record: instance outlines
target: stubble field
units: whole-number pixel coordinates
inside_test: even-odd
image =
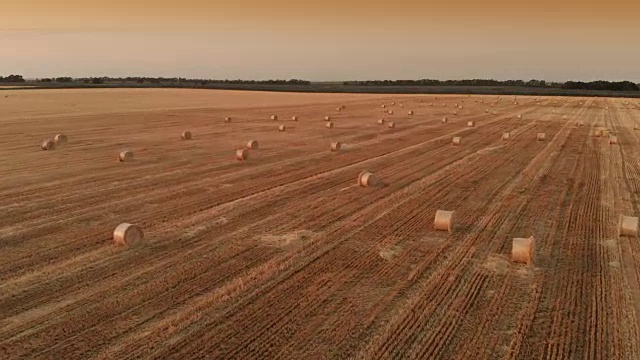
[[[640,105],[637,99],[540,97],[478,96],[301,94],[200,90],[38,90],[10,91],[0,104],[0,359],[216,358],[225,359],[640,359],[640,248],[637,237],[618,237],[619,215],[640,215],[640,130]],[[113,229],[122,222],[139,224],[145,231],[145,243],[130,247],[113,245]],[[511,262],[511,239],[532,236],[537,240],[533,267]],[[434,214],[438,209],[455,210],[453,233],[433,230]],[[68,144],[50,151],[39,150],[40,142],[59,133],[69,136]],[[386,185],[362,188],[355,183],[359,172],[370,170]],[[259,141],[260,149],[250,150],[246,162],[233,157],[251,138]],[[619,139],[619,145],[593,135],[602,126]],[[121,163],[115,158],[121,150],[132,150],[134,161]],[[396,123],[395,129],[377,124],[380,118]],[[335,140],[343,144],[339,153],[328,150]],[[192,131],[193,140],[180,140],[181,132]],[[462,136],[462,146],[452,146],[453,136]],[[334,128],[325,128],[326,115],[331,116]],[[503,132],[511,132],[508,142],[501,139]],[[395,114],[383,113],[382,103]],[[454,116],[454,103],[463,106]],[[546,141],[535,139],[543,131]]]

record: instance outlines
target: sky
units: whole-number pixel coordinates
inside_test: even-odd
[[[15,73],[31,78],[62,76],[154,76],[223,79],[254,79],[295,78],[319,81],[382,79],[463,79],[467,78],[571,80],[627,80],[640,82],[640,1],[622,0],[597,1],[593,0],[421,0],[270,0],[0,0],[0,77]]]

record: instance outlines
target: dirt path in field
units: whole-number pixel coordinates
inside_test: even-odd
[[[640,359],[640,249],[636,238],[618,238],[617,219],[620,214],[639,215],[640,134],[632,126],[640,123],[638,106],[615,99],[549,98],[478,96],[290,94],[188,90],[68,90],[20,92],[20,96],[7,98],[0,111],[0,199],[0,359],[216,358],[221,359],[409,359]],[[121,222],[139,223],[145,230],[146,244],[135,248],[118,248],[111,243],[112,230]],[[532,236],[536,237],[536,263],[531,268],[510,261],[511,239]],[[433,231],[433,221],[437,209],[456,210],[453,234]],[[39,141],[60,132],[69,136],[69,144],[53,151],[39,151]],[[356,176],[364,169],[377,173],[386,186],[370,188],[356,186]],[[246,162],[237,162],[232,157],[251,138],[261,142]],[[591,135],[599,125],[619,134],[619,146]],[[123,149],[133,150],[136,159],[129,163],[117,163],[116,154]],[[331,141],[341,141],[344,149],[336,154],[329,151]],[[180,141],[180,133],[188,129],[195,135],[192,141]],[[376,124],[380,117],[397,124],[394,129]],[[327,130],[323,117],[329,114],[336,127]],[[462,146],[451,145],[452,136],[462,136]],[[500,139],[504,131],[512,133],[508,142]],[[383,113],[382,103],[395,114]],[[544,131],[547,141],[535,140]],[[276,131],[284,122],[287,132]]]

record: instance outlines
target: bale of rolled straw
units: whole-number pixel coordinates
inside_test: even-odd
[[[609,139],[609,143],[610,145],[617,144],[618,144],[618,140],[617,136],[610,136]]]
[[[395,122],[389,122],[388,124],[388,128],[395,128],[396,124],[395,126]]]
[[[118,154],[118,160],[121,162],[125,162],[133,160],[134,156],[133,152],[129,151],[123,151]]]
[[[561,117],[565,120],[569,119],[568,118],[568,115],[564,115]]]
[[[360,173],[357,180],[358,185],[363,186],[361,187],[375,186],[378,184],[378,180],[376,176],[372,173],[369,172],[365,170]]]
[[[414,115],[414,110],[409,110],[408,113],[408,115],[411,115],[409,116]]]
[[[546,137],[546,134],[544,133],[538,133],[537,136],[537,141],[545,141]]]
[[[280,124],[282,125],[279,125],[278,129],[281,133],[282,132],[286,131],[286,126],[285,124]]]
[[[520,114],[518,116],[517,114],[517,119],[522,119],[523,116]]]
[[[458,111],[454,111],[453,115],[458,115]]]
[[[254,140],[249,140],[247,144],[247,149],[250,149],[255,150],[259,148],[259,144],[258,141]]]
[[[271,116],[271,120],[278,120],[278,116],[274,114],[272,115]]]
[[[382,103],[381,108],[386,108],[386,106],[387,105],[383,104]]]
[[[332,122],[328,122],[325,124],[326,128],[329,128],[330,129],[334,127],[334,124]]]
[[[639,218],[637,217],[626,216],[622,215],[624,216],[620,216],[619,225],[619,236],[627,236],[634,237],[638,235],[639,223]]]
[[[55,141],[51,139],[45,139],[41,144],[41,149],[44,150],[54,150],[55,148]]]
[[[248,149],[238,149],[236,152],[236,159],[239,161],[247,160],[249,156],[249,152]]]
[[[434,226],[435,230],[445,231],[452,232],[454,211],[437,210],[435,216],[434,222]]]
[[[191,140],[192,138],[192,133],[189,131],[184,131],[181,135],[181,139],[186,140]]]
[[[113,239],[116,245],[125,246],[134,246],[140,243],[144,238],[144,233],[141,227],[137,225],[133,224],[126,223],[122,223],[116,227],[113,234]]]
[[[404,104],[400,104],[400,106],[399,104],[400,108],[404,108]]]
[[[607,135],[608,131],[605,127],[595,127],[594,132],[594,136],[599,137],[603,137]]]
[[[295,116],[292,116],[291,120],[294,121],[298,121],[298,117],[294,115]]]
[[[385,119],[379,119],[377,122],[378,125],[384,125],[385,123]]]
[[[470,127],[475,127],[475,121],[468,121],[467,126]]]
[[[230,123],[232,119],[230,118],[232,117],[228,117],[228,116],[224,118],[224,122],[226,123]]]
[[[58,134],[54,137],[54,141],[57,146],[60,146],[66,144],[68,139],[67,140],[67,136],[63,134]]]
[[[521,263],[529,265],[533,265],[534,261],[535,245],[535,240],[533,236],[528,238],[514,238],[512,242],[512,261],[516,263]]]
[[[390,111],[389,109],[387,113],[390,115],[393,115],[394,114],[393,110],[390,109]]]
[[[458,106],[458,105],[456,102],[454,105],[454,108],[457,108]]]
[[[332,152],[336,152],[340,151],[341,147],[341,143],[339,142],[332,142],[330,148]]]
[[[442,103],[442,107],[446,107],[446,103]]]
[[[395,102],[391,102],[391,105],[395,105],[396,103]]]
[[[502,136],[502,140],[509,140],[510,136],[510,133],[506,132],[507,133],[503,133]]]
[[[485,113],[489,113],[489,111],[491,110],[487,109],[486,108]]]
[[[342,109],[342,107],[338,107],[337,106],[336,111],[340,112]]]
[[[457,146],[461,145],[461,137],[453,137],[452,144],[455,146]]]
[[[448,120],[448,119],[449,118],[445,117],[440,121],[444,124],[446,124]]]
[[[331,119],[332,118],[328,115],[324,117],[324,121],[330,121]]]
[[[463,109],[463,105],[461,105],[458,107],[461,111]]]
[[[432,107],[435,105],[433,103],[429,103],[429,106]]]

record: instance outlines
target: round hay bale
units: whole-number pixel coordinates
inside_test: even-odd
[[[230,123],[232,119],[230,118],[232,117],[228,117],[228,116],[224,118],[224,122],[226,123]]]
[[[395,105],[396,103],[395,102],[391,102],[391,105]]]
[[[294,115],[295,116],[292,116],[291,120],[294,121],[298,121],[298,117]]]
[[[578,126],[584,126],[584,122],[583,121],[579,121],[578,124]]]
[[[118,160],[121,162],[133,161],[134,156],[133,152],[129,151],[123,151],[118,154]]]
[[[68,139],[66,135],[62,134],[58,134],[54,137],[54,141],[56,145],[61,146],[67,143]]]
[[[608,135],[608,130],[604,127],[595,127],[594,130],[594,136],[599,137],[603,137]]]
[[[382,103],[381,108],[386,108],[386,106],[387,105],[383,104]]]
[[[257,150],[259,148],[259,144],[258,141],[254,140],[249,140],[247,144],[247,149]]]
[[[461,145],[461,137],[453,137],[452,144],[455,146],[457,146]]]
[[[535,245],[535,241],[533,236],[528,238],[514,238],[512,242],[512,261],[516,263],[521,263],[529,265],[533,265],[534,261]]]
[[[388,128],[395,128],[396,124],[395,126],[395,122],[389,122],[388,124]]]
[[[639,218],[637,217],[625,216],[621,216],[619,223],[619,236],[627,236],[634,237],[638,235],[639,223]]]
[[[375,175],[365,170],[361,172],[358,176],[358,182],[357,180],[358,185],[363,186],[361,187],[375,186],[379,183]]]
[[[517,114],[517,119],[522,119],[523,116],[520,114],[518,116]]]
[[[412,116],[413,114],[414,116],[414,110],[410,110],[409,112],[408,110],[408,115]]]
[[[394,114],[393,110],[390,109],[390,111],[389,109],[387,113],[390,115],[393,115]]]
[[[140,243],[144,238],[144,233],[141,227],[137,225],[133,224],[126,223],[122,223],[116,227],[113,234],[113,239],[116,245],[125,246],[134,246]]]
[[[610,136],[609,139],[609,144],[611,145],[618,144],[618,140],[617,136]]]
[[[461,111],[463,108],[463,106],[461,105],[458,107]]]
[[[279,124],[278,130],[281,132],[285,132],[286,130],[286,126],[285,124],[281,124],[280,126]]]
[[[433,103],[429,103],[429,106],[432,107],[435,105]]]
[[[240,149],[236,150],[236,159],[239,161],[247,160],[249,156],[249,153],[248,149]]]
[[[445,117],[440,121],[444,124],[446,124],[448,120],[448,119],[449,118]]]
[[[186,140],[191,140],[192,138],[192,133],[189,131],[184,131],[181,135],[181,139]]]
[[[475,127],[475,121],[468,121],[467,126],[470,127]]]
[[[55,141],[52,139],[45,139],[41,144],[41,149],[44,150],[54,150],[55,148]]]
[[[278,120],[278,116],[274,114],[272,115],[271,116],[271,120]]]
[[[454,211],[437,210],[435,216],[434,222],[434,226],[435,230],[452,232],[453,220]]]
[[[337,111],[339,112],[343,109],[341,107],[337,107],[336,110]]]
[[[546,134],[544,133],[538,133],[537,136],[537,141],[545,141],[546,137]]]
[[[404,104],[402,104],[398,105],[402,108],[404,108]]]
[[[639,130],[640,128],[640,126],[636,124],[634,124],[634,130]]]
[[[332,118],[328,115],[324,117],[324,121],[330,121],[331,119]]]
[[[509,140],[510,136],[510,133],[506,132],[507,133],[503,133],[502,136],[502,140]]]
[[[330,148],[332,152],[336,152],[340,151],[341,147],[341,143],[339,142],[332,142]]]
[[[563,115],[562,117],[565,121],[566,119],[567,121],[568,117],[567,115]]]
[[[487,109],[486,108],[485,113],[489,113],[489,111],[491,110]]]
[[[330,129],[334,127],[334,124],[332,122],[328,122],[325,124],[326,128],[329,128]]]
[[[456,102],[454,105],[454,108],[457,108],[458,106],[458,105]]]
[[[446,103],[442,103],[442,107],[446,107]]]
[[[377,122],[378,125],[384,125],[385,123],[385,119],[379,119]]]
[[[454,111],[453,115],[458,115],[458,111]]]

